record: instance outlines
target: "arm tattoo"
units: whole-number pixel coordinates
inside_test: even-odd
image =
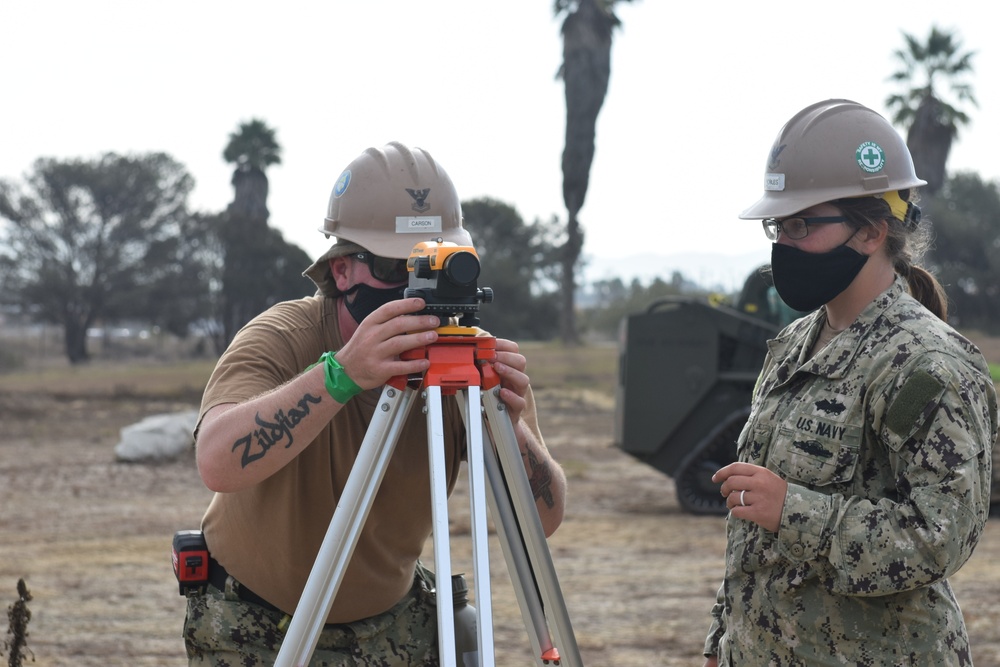
[[[545,503],[547,507],[552,508],[555,504],[551,489],[552,479],[548,465],[541,462],[531,448],[527,446],[527,450],[522,456],[527,458],[529,468],[531,472],[529,481],[533,496],[537,499],[542,499]]]
[[[294,441],[292,430],[305,418],[310,414],[310,404],[319,404],[322,399],[306,393],[300,401],[293,407],[287,410],[279,409],[275,414],[272,422],[264,421],[258,412],[255,418],[255,423],[259,427],[236,441],[230,450],[234,452],[242,448],[242,467],[246,468],[249,464],[263,457],[271,447],[278,445],[286,440],[285,448],[291,447]]]

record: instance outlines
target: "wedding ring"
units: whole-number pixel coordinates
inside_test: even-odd
[[[740,502],[741,506],[746,506],[746,504],[744,498],[746,491],[747,490],[741,490],[740,498]]]

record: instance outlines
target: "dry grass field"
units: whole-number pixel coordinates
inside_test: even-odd
[[[49,364],[0,375],[0,606],[7,608],[15,602],[17,580],[23,578],[32,593],[28,664],[40,667],[126,665],[133,667],[162,667],[186,665],[180,633],[184,610],[171,570],[169,554],[173,531],[196,527],[210,496],[197,476],[192,455],[157,465],[116,463],[113,452],[120,429],[148,415],[196,408],[211,363],[96,362],[84,368],[70,368],[55,360]],[[590,346],[573,350],[534,344],[527,349],[548,445],[566,469],[571,489],[565,522],[549,543],[584,662],[587,666],[701,666],[700,652],[722,567],[725,540],[723,520],[681,513],[670,478],[622,453],[611,444],[616,356],[614,348]],[[994,519],[971,562],[952,580],[969,626],[977,665],[1000,667],[1000,530]],[[528,642],[495,538],[490,578],[493,582],[499,665],[530,665]],[[452,499],[452,540],[456,571],[468,555],[468,523],[464,484]],[[1000,362],[1000,343],[981,341],[992,363]]]

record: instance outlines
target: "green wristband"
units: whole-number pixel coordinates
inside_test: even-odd
[[[363,391],[348,375],[341,364],[336,359],[333,352],[326,352],[320,358],[319,363],[324,363],[325,379],[325,386],[331,397],[338,402],[345,404],[354,396]]]

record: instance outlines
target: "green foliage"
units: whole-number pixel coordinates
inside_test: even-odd
[[[228,143],[223,153],[223,157],[227,163],[235,164],[240,172],[254,169],[262,171],[269,166],[281,163],[280,153],[281,149],[276,139],[275,130],[269,127],[263,120],[253,119],[249,122],[241,123],[236,131],[230,134]]]
[[[66,355],[73,364],[87,360],[86,331],[101,320],[113,320],[148,314],[146,302],[157,281],[174,272],[173,261],[185,255],[190,221],[186,202],[194,182],[182,165],[163,153],[127,156],[108,153],[94,160],[38,159],[24,184],[0,181],[0,217],[8,222],[3,232],[0,260],[5,299],[39,319],[63,326]],[[188,289],[200,289],[204,286],[196,280]]]
[[[894,50],[893,54],[901,66],[889,79],[908,87],[901,93],[890,94],[886,101],[887,108],[893,112],[892,121],[907,128],[914,122],[918,108],[926,98],[934,98],[940,102],[938,122],[955,130],[969,122],[969,116],[956,106],[944,100],[945,92],[941,89],[940,80],[945,77],[948,91],[959,102],[977,104],[971,85],[962,80],[963,76],[972,72],[972,59],[976,52],[961,53],[962,42],[951,33],[940,30],[933,25],[925,43],[910,34],[903,33],[907,48]]]
[[[214,320],[221,328],[213,331],[216,349],[221,353],[239,330],[254,317],[278,302],[307,296],[315,293],[315,285],[301,274],[311,263],[307,254],[296,245],[287,243],[278,230],[238,216],[223,214],[214,220],[211,230],[218,240],[221,249],[219,285]]]
[[[692,289],[679,272],[674,272],[669,283],[657,277],[648,287],[635,279],[627,286],[620,278],[598,281],[592,285],[595,296],[593,304],[583,311],[580,318],[582,329],[599,338],[610,340],[616,338],[620,321],[629,314],[645,311],[651,304],[660,299],[684,295],[695,295],[708,296],[705,292]]]
[[[181,338],[187,337],[192,323],[210,316],[212,311],[212,293],[211,266],[218,261],[216,248],[203,214],[194,214],[181,222],[178,235],[159,239],[151,243],[147,256],[148,262],[145,281],[139,285],[133,285],[128,297],[135,307],[132,316]]]
[[[927,182],[923,189],[925,193],[935,194],[942,188],[947,177],[946,166],[952,144],[957,136],[959,128],[969,122],[969,116],[959,107],[964,101],[976,105],[971,86],[963,81],[962,77],[972,72],[972,53],[960,53],[961,43],[951,33],[943,32],[933,27],[925,44],[904,32],[907,49],[899,49],[894,52],[902,67],[891,76],[892,80],[907,87],[903,92],[890,95],[885,102],[894,122],[907,128],[907,145],[911,154],[916,175]],[[954,103],[947,100],[945,85]],[[946,78],[945,84],[941,84],[941,78]]]
[[[571,14],[578,10],[582,0],[554,0],[553,5],[553,11],[554,15],[559,16],[565,14]],[[604,12],[612,17],[615,26],[620,25],[620,21],[613,15],[614,5],[620,2],[631,2],[631,0],[596,0],[596,5]]]
[[[484,304],[480,311],[481,325],[495,335],[512,339],[546,340],[556,335],[558,328],[558,305],[554,291],[554,277],[557,271],[554,246],[557,222],[525,224],[520,215],[512,206],[490,198],[481,198],[462,202],[464,225],[471,235],[481,264],[480,286],[494,289],[495,299],[491,304]]]
[[[931,203],[927,217],[934,223],[935,243],[930,266],[948,294],[950,304],[949,313],[954,322],[965,328],[972,327],[995,333],[1000,330],[1000,312],[996,311],[1000,299],[1000,183],[984,181],[975,173],[959,173],[948,179],[943,189]]]

